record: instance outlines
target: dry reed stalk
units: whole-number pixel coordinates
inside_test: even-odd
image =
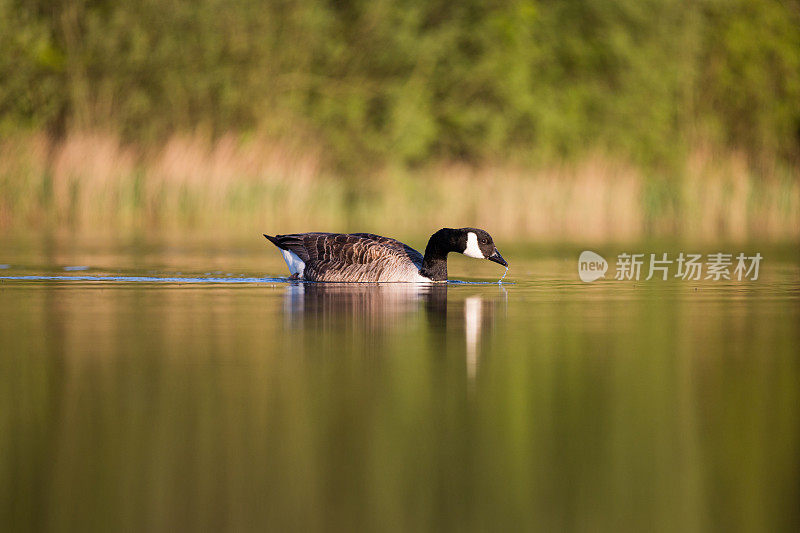
[[[319,151],[302,146],[277,143],[258,137],[243,141],[230,134],[212,142],[201,135],[176,135],[153,153],[122,145],[113,135],[75,132],[53,146],[44,135],[0,140],[0,228],[27,229],[56,224],[90,232],[100,229],[130,230],[144,228],[230,232],[250,231],[361,230],[422,235],[439,226],[478,225],[509,238],[575,242],[628,241],[654,236],[675,236],[695,240],[800,239],[800,178],[796,172],[755,176],[740,153],[717,153],[701,146],[687,159],[685,172],[666,185],[674,199],[659,208],[646,194],[652,183],[642,171],[601,154],[591,154],[575,164],[557,164],[535,170],[501,165],[475,168],[462,164],[435,164],[418,171],[389,169],[358,181],[335,176],[323,170]]]

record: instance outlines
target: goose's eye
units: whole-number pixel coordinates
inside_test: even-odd
[[[487,244],[488,242],[488,240],[484,238],[483,240],[482,238],[480,242],[483,244]]]

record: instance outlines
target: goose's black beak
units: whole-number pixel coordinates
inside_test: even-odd
[[[508,264],[503,258],[497,249],[495,248],[494,252],[488,258],[488,260],[495,262],[505,267],[508,267]]]

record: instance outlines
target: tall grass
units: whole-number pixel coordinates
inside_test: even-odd
[[[750,239],[793,240],[800,238],[800,174],[777,167],[755,174],[742,155],[699,147],[691,152],[682,168],[668,176],[653,176],[600,152],[577,161],[523,169],[502,165],[476,167],[453,163],[431,164],[415,170],[390,166],[362,180],[330,172],[315,147],[225,136],[212,142],[200,135],[174,136],[157,149],[146,150],[121,144],[113,134],[75,132],[57,143],[43,134],[0,141],[0,229],[11,232],[62,227],[80,232],[201,231],[221,234],[320,230],[385,232],[395,234],[425,234],[441,226],[477,225],[508,237],[553,241],[631,240],[652,237],[676,237],[704,241],[723,239],[741,241]]]

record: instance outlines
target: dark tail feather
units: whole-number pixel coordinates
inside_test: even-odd
[[[282,248],[279,243],[277,236],[275,237],[270,236],[266,234],[263,234],[263,236],[279,248]]]

